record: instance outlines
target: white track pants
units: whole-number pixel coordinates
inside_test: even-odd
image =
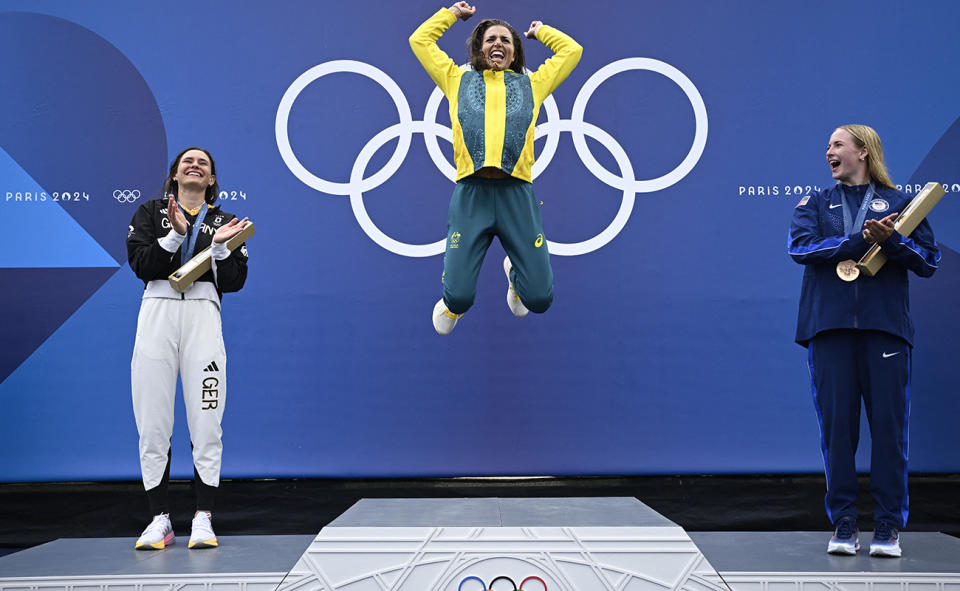
[[[189,430],[192,444],[194,465],[203,482],[210,486],[219,486],[222,448],[220,425],[224,410],[226,387],[226,355],[222,337],[220,313],[217,304],[208,300],[187,300],[156,298],[147,298],[142,300],[131,367],[133,405],[139,436],[139,448],[143,483],[147,491],[160,484],[167,464],[174,419],[174,407],[177,375],[181,376]]]

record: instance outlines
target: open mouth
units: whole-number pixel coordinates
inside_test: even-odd
[[[190,171],[186,173],[185,176],[192,176],[201,177],[202,175],[200,172],[196,171]]]
[[[833,159],[835,160],[828,160],[828,163],[833,170],[835,170],[840,167],[840,162],[841,161]]]
[[[494,61],[498,61],[498,62],[503,60],[505,56],[504,52],[500,50],[493,50],[490,54],[490,58]]]

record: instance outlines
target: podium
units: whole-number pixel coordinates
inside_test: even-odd
[[[133,550],[135,538],[61,539],[0,558],[0,591],[311,591],[457,591],[477,591],[498,577],[508,577],[519,585],[526,577],[538,577],[550,591],[960,591],[960,539],[940,533],[901,531],[902,559],[869,557],[870,532],[861,532],[861,551],[855,556],[835,556],[825,553],[829,532],[688,532],[634,498],[457,498],[449,499],[362,499],[315,535],[219,536],[219,548],[189,551],[182,531],[176,545],[155,553]],[[530,578],[523,591],[542,591],[540,581]],[[493,590],[508,591],[510,582],[499,579]]]
[[[539,577],[550,591],[728,591],[719,576],[683,529],[634,498],[479,498],[475,499],[362,499],[320,532],[278,589],[285,591],[479,591],[495,579],[506,576],[518,584],[528,577]],[[526,589],[540,590],[544,586],[534,579]],[[510,582],[501,581],[502,589],[510,589]]]

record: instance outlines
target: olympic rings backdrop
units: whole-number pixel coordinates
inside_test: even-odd
[[[443,241],[454,172],[447,104],[411,53],[407,38],[441,3],[417,1],[389,4],[290,0],[278,3],[5,0],[0,22],[0,481],[138,479],[137,436],[130,402],[129,371],[142,285],[126,264],[126,227],[139,204],[158,196],[171,159],[183,146],[204,145],[216,158],[223,209],[255,220],[247,287],[224,297],[222,314],[228,357],[224,477],[712,473],[818,473],[823,469],[804,349],[792,343],[802,269],[785,254],[792,207],[811,189],[833,184],[825,160],[826,139],[840,123],[865,122],[880,131],[893,179],[910,191],[933,179],[949,191],[930,218],[943,252],[942,268],[931,280],[912,279],[912,305],[917,332],[911,400],[910,469],[916,472],[960,472],[954,349],[960,321],[954,295],[960,292],[960,82],[957,2],[773,3],[506,2],[479,2],[476,21],[456,24],[439,42],[454,59],[465,63],[464,41],[480,17],[502,17],[523,31],[534,18],[556,26],[584,45],[583,61],[540,110],[534,175],[556,279],[554,306],[545,314],[516,320],[506,308],[501,246],[495,241],[482,270],[475,304],[448,338],[435,335],[429,314],[440,295]],[[177,478],[192,475],[183,404],[178,400],[172,471]],[[528,68],[535,69],[550,55],[537,41],[525,41]],[[859,462],[867,467],[869,440],[863,437]]]

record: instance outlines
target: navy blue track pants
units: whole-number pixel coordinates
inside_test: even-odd
[[[809,363],[814,399],[821,430],[821,445],[827,482],[826,509],[831,522],[837,522],[841,517],[857,517],[856,502],[859,491],[855,461],[859,441],[861,397],[866,411],[872,439],[870,492],[876,503],[874,518],[900,528],[905,527],[908,515],[907,458],[908,454],[908,425],[910,404],[911,346],[901,338],[884,332],[867,330],[835,330],[818,334],[809,344]]]

